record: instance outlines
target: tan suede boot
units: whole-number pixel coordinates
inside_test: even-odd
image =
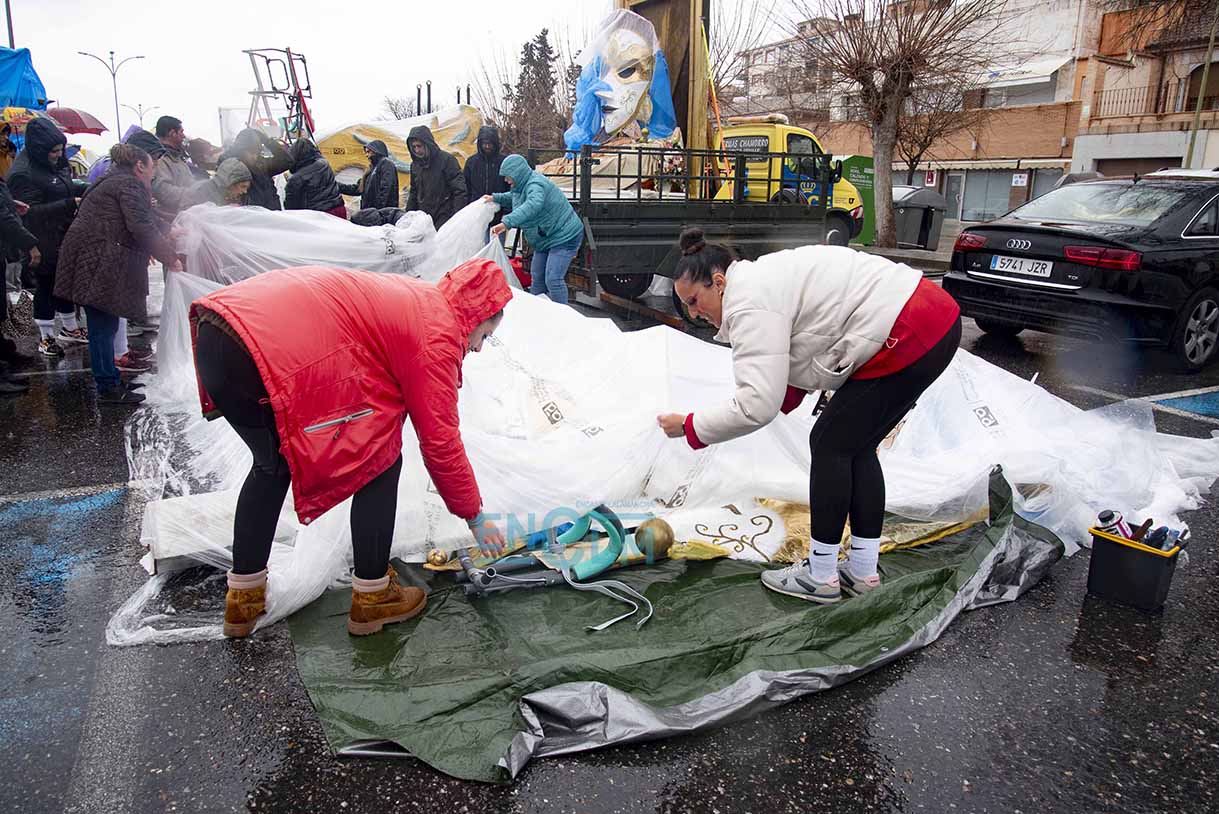
[[[265,614],[267,569],[254,574],[240,575],[229,572],[223,633],[226,637],[241,638],[249,636],[254,630],[257,618]]]
[[[385,625],[410,619],[423,611],[426,605],[426,594],[419,588],[403,586],[398,582],[396,572],[390,566],[385,577],[370,581],[353,576],[353,590],[348,629],[351,635],[362,636],[379,632]]]

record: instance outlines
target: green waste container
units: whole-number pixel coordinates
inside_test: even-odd
[[[864,218],[862,231],[852,242],[868,245],[874,244],[875,228],[874,185],[874,165],[872,157],[859,155],[842,156],[843,178],[853,184],[859,192],[864,210]]]

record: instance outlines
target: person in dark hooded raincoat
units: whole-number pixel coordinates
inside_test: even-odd
[[[30,206],[23,216],[24,227],[37,237],[41,261],[36,268],[27,267],[32,273],[35,285],[34,316],[41,335],[39,353],[53,357],[65,355],[60,342],[84,344],[88,341],[86,331],[78,325],[74,303],[53,296],[60,246],[75,216],[80,198],[87,188],[86,184],[73,180],[66,154],[66,137],[50,119],[36,118],[27,124],[25,146],[15,159],[7,180],[13,198]],[[57,336],[55,326],[57,316],[62,326]]]
[[[399,185],[397,169],[389,156],[388,149],[382,140],[372,140],[364,146],[364,152],[369,161],[369,166],[360,180],[354,184],[339,184],[339,190],[343,195],[360,195],[360,209],[377,209],[395,207],[399,206]]]
[[[346,219],[347,214],[340,190],[333,171],[316,146],[310,140],[301,138],[292,145],[291,152],[293,162],[291,173],[286,185],[284,204],[286,210],[312,210],[324,212]]]
[[[0,176],[0,256],[28,257],[31,266],[37,267],[41,260],[37,238],[23,225],[18,208],[8,189],[4,179]],[[28,380],[13,377],[8,369],[10,364],[27,359],[19,352],[16,343],[0,334],[0,395],[18,395],[28,390]],[[0,289],[0,324],[8,319],[8,296]]]
[[[188,193],[183,202],[184,208],[211,202],[217,206],[234,205],[244,205],[251,185],[251,173],[245,165],[237,159],[229,158],[221,162],[214,176],[204,181],[197,182]]]
[[[292,165],[292,158],[281,143],[252,128],[247,128],[238,134],[231,149],[221,157],[221,162],[227,158],[235,158],[245,164],[251,175],[250,187],[246,197],[246,205],[263,207],[277,212],[283,208],[273,180],[275,176],[287,171]],[[269,157],[263,154],[263,147],[270,153]]]
[[[509,191],[509,187],[500,174],[500,168],[504,158],[499,130],[493,126],[482,126],[478,132],[476,153],[467,160],[463,172],[468,198],[470,200],[490,194]]]
[[[410,211],[422,211],[431,216],[434,226],[438,229],[467,203],[467,191],[464,177],[456,157],[440,149],[428,127],[418,126],[410,130],[407,143],[412,155],[410,192],[405,210]]]
[[[503,161],[502,146],[498,129],[492,126],[483,126],[477,135],[477,152],[467,160],[463,172],[468,198],[470,202],[485,195],[509,192],[510,188],[501,174],[500,169]],[[498,211],[489,226],[497,225],[510,209],[510,205],[504,210]]]

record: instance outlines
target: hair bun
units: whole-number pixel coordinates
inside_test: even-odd
[[[706,246],[706,242],[704,238],[704,233],[701,228],[693,227],[685,230],[680,234],[679,243],[683,256],[687,256],[698,253]]]

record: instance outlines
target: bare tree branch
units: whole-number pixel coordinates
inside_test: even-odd
[[[774,19],[776,0],[721,0],[712,5],[709,40],[711,79],[718,97],[724,98],[728,90],[747,67],[747,52],[760,45]]]
[[[394,97],[386,96],[383,100],[383,111],[395,120],[402,120],[411,118],[419,114],[416,108],[416,100],[405,97]]]
[[[575,103],[575,84],[580,72],[580,67],[577,61],[586,43],[593,39],[593,34],[586,21],[578,27],[570,21],[563,21],[553,33],[557,58],[556,68],[560,80],[556,89],[555,105],[559,113],[565,120],[570,121]]]
[[[498,126],[503,124],[513,113],[512,89],[516,82],[520,67],[509,61],[501,49],[486,51],[481,58],[472,83],[475,106],[479,108],[487,122]]]
[[[789,21],[789,29],[804,51],[804,63],[828,68],[837,92],[848,98],[871,129],[875,170],[875,198],[877,245],[895,246],[895,227],[891,202],[892,168],[897,147],[899,123],[913,94],[920,88],[946,84],[960,87],[975,82],[993,65],[993,46],[1012,25],[1007,0],[821,0],[816,2],[800,0],[796,3],[798,17]]]
[[[988,120],[985,108],[968,105],[968,99],[979,89],[972,83],[960,84],[946,82],[915,87],[899,119],[896,143],[896,151],[907,164],[907,184],[912,183],[914,171],[924,158],[935,158],[934,149],[952,136],[961,133],[970,133],[977,142]]]

